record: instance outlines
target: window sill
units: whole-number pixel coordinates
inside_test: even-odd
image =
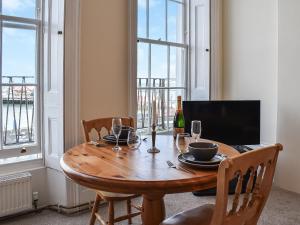
[[[1,159],[0,157],[0,166],[3,165],[11,164],[14,163],[18,163],[26,161],[30,161],[35,160],[42,159],[42,154],[30,154],[32,155],[28,155],[13,157],[7,158],[3,158]]]
[[[33,155],[28,155],[16,157],[8,158],[4,159],[0,159],[0,175],[2,175],[12,173],[23,172],[25,171],[39,168],[44,167],[44,162],[42,156],[42,154],[31,154]]]

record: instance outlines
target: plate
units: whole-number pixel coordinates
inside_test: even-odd
[[[217,154],[210,160],[206,161],[202,161],[196,160],[194,156],[190,153],[183,153],[182,156],[185,160],[192,163],[201,164],[216,164],[220,163],[223,159],[223,157],[222,156]]]
[[[116,139],[114,135],[107,135],[103,137],[103,140],[108,143],[112,144],[116,144]],[[123,145],[126,144],[127,144],[127,139],[119,139],[119,144]]]
[[[107,135],[103,137],[103,140],[108,143],[112,144],[116,144],[116,139],[114,135]],[[128,144],[127,143],[127,139],[123,139],[119,138],[119,144],[124,145]],[[139,138],[138,136],[137,139]]]
[[[216,169],[218,168],[220,163],[212,164],[203,164],[193,163],[188,161],[183,158],[182,154],[181,153],[178,157],[178,161],[188,166],[195,167],[193,168],[206,169]],[[224,156],[222,160],[226,158]]]

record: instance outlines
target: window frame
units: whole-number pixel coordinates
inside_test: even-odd
[[[33,143],[15,144],[8,146],[3,147],[3,129],[1,126],[0,133],[0,159],[3,159],[28,155],[37,154],[38,158],[42,158],[42,149],[41,151],[43,132],[42,126],[43,100],[43,60],[43,44],[44,34],[43,36],[44,12],[45,8],[44,4],[44,0],[36,0],[36,18],[27,18],[23,17],[13,16],[4,15],[0,14],[0,54],[2,54],[2,39],[3,27],[6,27],[20,29],[28,29],[36,31],[36,74],[35,83],[31,83],[27,86],[34,86],[36,90],[35,100],[35,106],[34,113],[36,117],[36,124],[35,139],[36,139]],[[2,79],[0,79],[0,88],[1,94],[3,86],[7,86],[2,84]],[[3,110],[2,103],[1,105],[0,116],[2,121]],[[2,56],[0,63],[1,77],[2,75]],[[0,10],[2,6],[2,0],[0,0]],[[2,102],[2,95],[0,95],[0,102]],[[26,151],[22,151],[25,147]]]
[[[149,0],[146,0],[147,4],[146,9],[146,38],[138,37],[138,17],[137,19],[138,11],[138,0],[133,0],[132,3],[129,3],[129,11],[130,15],[129,20],[129,26],[130,34],[129,38],[130,42],[129,58],[130,62],[129,73],[129,89],[131,90],[129,94],[129,104],[130,108],[129,110],[129,114],[137,119],[137,94],[132,92],[136,91],[137,93],[138,89],[143,90],[149,90],[149,94],[151,90],[157,90],[162,89],[157,87],[148,87],[138,88],[136,83],[137,83],[138,74],[137,73],[137,56],[138,52],[137,49],[138,43],[142,43],[149,44],[148,67],[148,75],[149,73],[151,78],[151,45],[162,46],[167,46],[167,87],[162,88],[167,90],[167,105],[170,106],[170,90],[183,90],[186,99],[188,100],[190,97],[190,80],[189,73],[190,65],[189,58],[190,54],[189,43],[189,0],[177,1],[179,0],[165,0],[165,17],[164,21],[165,25],[165,40],[158,40],[150,38],[149,35],[150,26],[149,19]],[[182,43],[168,41],[168,2],[173,2],[182,5],[183,8]],[[185,75],[184,78],[185,80],[182,86],[178,86],[170,87],[170,51],[171,47],[183,49],[185,53],[184,56],[184,68],[183,70]],[[170,107],[167,107],[167,129],[166,131],[171,129],[169,117],[169,111]],[[150,122],[150,118],[148,121]]]
[[[209,100],[219,100],[223,98],[222,94],[223,69],[222,61],[223,53],[223,25],[222,21],[223,11],[223,0],[210,0],[210,73],[209,96]],[[128,5],[129,17],[128,23],[129,31],[128,60],[129,66],[128,70],[129,90],[128,102],[129,110],[129,115],[137,119],[136,111],[137,113],[137,92],[136,94],[137,87],[136,83],[137,73],[137,8],[137,0],[131,0]],[[191,48],[189,51],[190,53],[188,57],[188,86],[187,100],[191,100],[191,85],[190,76],[191,69],[195,65],[191,65]],[[190,14],[186,14],[187,19],[187,32],[190,39],[191,25],[192,27],[191,21]],[[186,13],[191,10],[191,0],[186,0],[187,7],[188,11],[185,11]]]

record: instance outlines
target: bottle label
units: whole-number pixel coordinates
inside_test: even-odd
[[[176,138],[178,133],[184,133],[184,128],[173,128],[173,136],[175,140]]]
[[[177,110],[181,110],[182,108],[182,103],[181,96],[177,96]]]

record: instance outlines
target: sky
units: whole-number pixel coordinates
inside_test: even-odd
[[[2,76],[36,76],[36,65],[35,61],[36,57],[35,47],[36,43],[36,31],[32,30],[11,28],[3,27],[2,46]],[[0,0],[2,3],[2,14],[5,15],[22,17],[31,18],[35,18],[35,0]],[[3,82],[7,82],[7,79],[3,79]]]
[[[168,32],[167,30],[168,39],[166,40],[166,9],[165,0],[149,0],[149,37],[150,39],[181,43],[182,43],[182,39],[179,33],[182,34],[182,30],[180,26],[178,26],[178,22],[182,20],[182,15],[183,5],[169,0],[167,5],[168,13],[167,20]],[[167,78],[168,53],[167,46],[157,45],[152,45],[151,50],[151,65],[148,64],[149,48],[149,44],[139,43],[138,46],[138,77],[148,77],[148,71],[150,65],[151,68],[151,77]],[[146,30],[147,24],[146,13],[147,5],[146,0],[138,0],[138,38],[147,38]],[[178,63],[185,52],[181,49],[172,47],[170,50],[170,76],[175,78],[181,68],[181,64]],[[177,86],[181,86],[184,84],[176,84]]]

